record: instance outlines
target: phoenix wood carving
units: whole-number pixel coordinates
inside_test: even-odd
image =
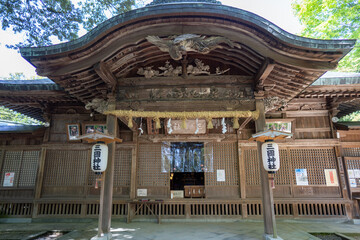
[[[177,60],[182,59],[182,56],[191,51],[196,52],[203,54],[206,54],[215,49],[219,47],[221,43],[225,43],[231,47],[234,48],[234,43],[225,37],[215,36],[208,37],[195,34],[185,34],[177,36],[172,36],[167,39],[163,39],[157,36],[151,36],[145,37],[149,42],[157,46],[161,51],[169,53],[172,59]]]

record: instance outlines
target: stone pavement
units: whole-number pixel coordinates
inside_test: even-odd
[[[189,240],[194,239],[199,240],[203,239],[210,240],[231,240],[246,239],[251,240],[262,239],[263,229],[263,224],[261,220],[241,220],[229,222],[207,222],[201,221],[173,222],[164,220],[160,225],[154,222],[133,222],[128,224],[121,220],[113,220],[112,225],[112,229],[113,239],[136,240]],[[56,222],[50,219],[46,221],[27,223],[17,221],[17,223],[0,223],[0,239],[4,239],[8,240],[13,239],[51,239],[49,238],[31,238],[47,231],[56,230],[69,231],[61,237],[55,238],[61,240],[68,240],[72,239],[81,240],[88,240],[97,234],[97,220],[72,219],[67,221]],[[320,239],[308,234],[317,232],[358,233],[360,237],[360,226],[344,220],[325,219],[317,220],[287,220],[281,219],[277,220],[278,234],[282,239],[300,240],[311,239]],[[355,237],[354,239],[360,239]]]

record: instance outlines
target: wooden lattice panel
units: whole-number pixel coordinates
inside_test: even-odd
[[[75,215],[73,216],[79,215],[77,216],[81,215],[81,204],[79,203],[40,203],[38,207],[38,212],[36,213],[40,216],[43,215],[62,216],[66,216],[71,215],[69,216]]]
[[[119,149],[118,151],[117,149],[115,156],[114,177],[114,186],[130,186],[131,177],[130,175],[131,171],[131,167],[132,149]]]
[[[130,149],[120,149],[115,152],[114,173],[114,185],[115,187],[120,186],[130,186],[130,177],[132,150]],[[88,185],[92,185],[91,186],[95,185],[96,178],[99,178],[100,176],[96,174],[89,167],[88,180]],[[89,163],[90,165],[90,160]]]
[[[125,203],[113,203],[112,208],[112,216],[125,216],[127,213],[127,204]]]
[[[31,217],[33,209],[33,204],[31,203],[0,203],[0,215],[7,216],[26,217]]]
[[[222,203],[217,203],[215,204],[191,204],[190,207],[190,215],[193,216],[241,216],[242,212],[241,214],[242,207],[240,203],[226,203],[220,204]]]
[[[157,186],[155,187],[168,186],[169,184],[169,173],[161,172],[161,144],[141,144],[139,147],[139,155],[137,167],[137,185],[141,187],[146,186]]]
[[[48,150],[46,156],[45,166],[44,171],[44,178],[43,182],[44,186],[82,186],[85,184],[87,169],[86,165],[89,161],[88,150]]]
[[[21,187],[34,187],[36,183],[36,179],[38,163],[40,154],[40,151],[24,151],[23,153],[23,157],[21,167],[18,186]]]
[[[246,207],[248,217],[249,216],[258,216],[262,215],[262,205],[259,203],[248,203]]]
[[[3,162],[3,157],[2,157],[3,150],[0,149],[0,168],[1,168]],[[1,170],[1,169],[0,170]]]
[[[346,216],[345,204],[335,203],[301,203],[297,204],[299,217],[300,216]]]
[[[289,171],[290,167],[287,151],[286,149],[279,149],[280,159],[280,169],[278,170],[274,176],[275,176],[275,184],[278,185],[290,185],[291,181],[291,172]]]
[[[360,148],[343,148],[343,152],[345,157],[360,157]]]
[[[220,186],[224,185],[229,186],[239,185],[239,177],[238,162],[237,147],[236,143],[213,143],[213,172],[206,172],[206,176],[205,178],[207,186]],[[225,170],[225,181],[221,182],[217,181],[217,170]]]
[[[289,216],[293,215],[293,205],[289,203],[275,203],[274,206],[274,212],[276,216]]]
[[[177,203],[170,203],[168,204],[166,203],[161,205],[161,215],[164,216],[184,216],[185,214],[185,204]]]
[[[14,178],[14,183],[13,187],[17,187],[18,185],[18,180],[21,163],[22,153],[22,151],[6,151],[4,160],[1,178],[1,186],[3,186],[4,177],[6,172],[13,172],[15,173]]]
[[[336,169],[336,160],[335,153],[334,149],[331,148],[327,149],[289,149],[290,154],[290,158],[292,161],[292,170],[293,181],[296,185],[295,169],[307,169],[308,181],[309,185],[326,185],[326,181],[324,171],[324,169]]]
[[[89,216],[97,216],[99,215],[100,205],[101,204],[95,203],[90,203],[86,205],[86,215]]]
[[[245,164],[245,168],[246,182],[247,185],[260,185],[260,177],[259,164],[258,160],[257,149],[245,149],[242,151]]]
[[[360,169],[360,157],[357,159],[346,159],[346,165],[348,170],[359,169]]]

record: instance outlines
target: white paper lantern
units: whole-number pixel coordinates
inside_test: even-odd
[[[278,171],[280,167],[279,151],[278,144],[274,142],[266,142],[262,144],[262,153],[263,165],[266,171]]]
[[[92,147],[91,166],[92,171],[97,172],[102,172],[106,170],[108,157],[108,146],[105,144],[96,144]]]

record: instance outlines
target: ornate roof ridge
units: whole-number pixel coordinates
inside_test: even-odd
[[[291,45],[307,48],[332,51],[338,49],[347,49],[346,53],[351,50],[355,44],[356,40],[332,40],[312,39],[299,36],[287,32],[271,22],[253,13],[240,9],[228,6],[208,3],[177,3],[151,6],[137,9],[118,15],[103,22],[83,36],[75,40],[69,42],[48,46],[41,47],[21,48],[20,51],[22,56],[26,59],[33,57],[43,56],[67,52],[78,49],[94,40],[104,33],[111,30],[114,26],[134,20],[138,18],[150,17],[162,14],[173,14],[175,15],[188,13],[197,14],[208,14],[225,15],[232,19],[236,18],[242,21],[251,22],[266,31],[270,33],[275,37],[284,42]]]
[[[181,3],[209,3],[221,5],[223,4],[219,1],[213,0],[155,0],[145,6],[149,6],[160,5],[166,4]]]

